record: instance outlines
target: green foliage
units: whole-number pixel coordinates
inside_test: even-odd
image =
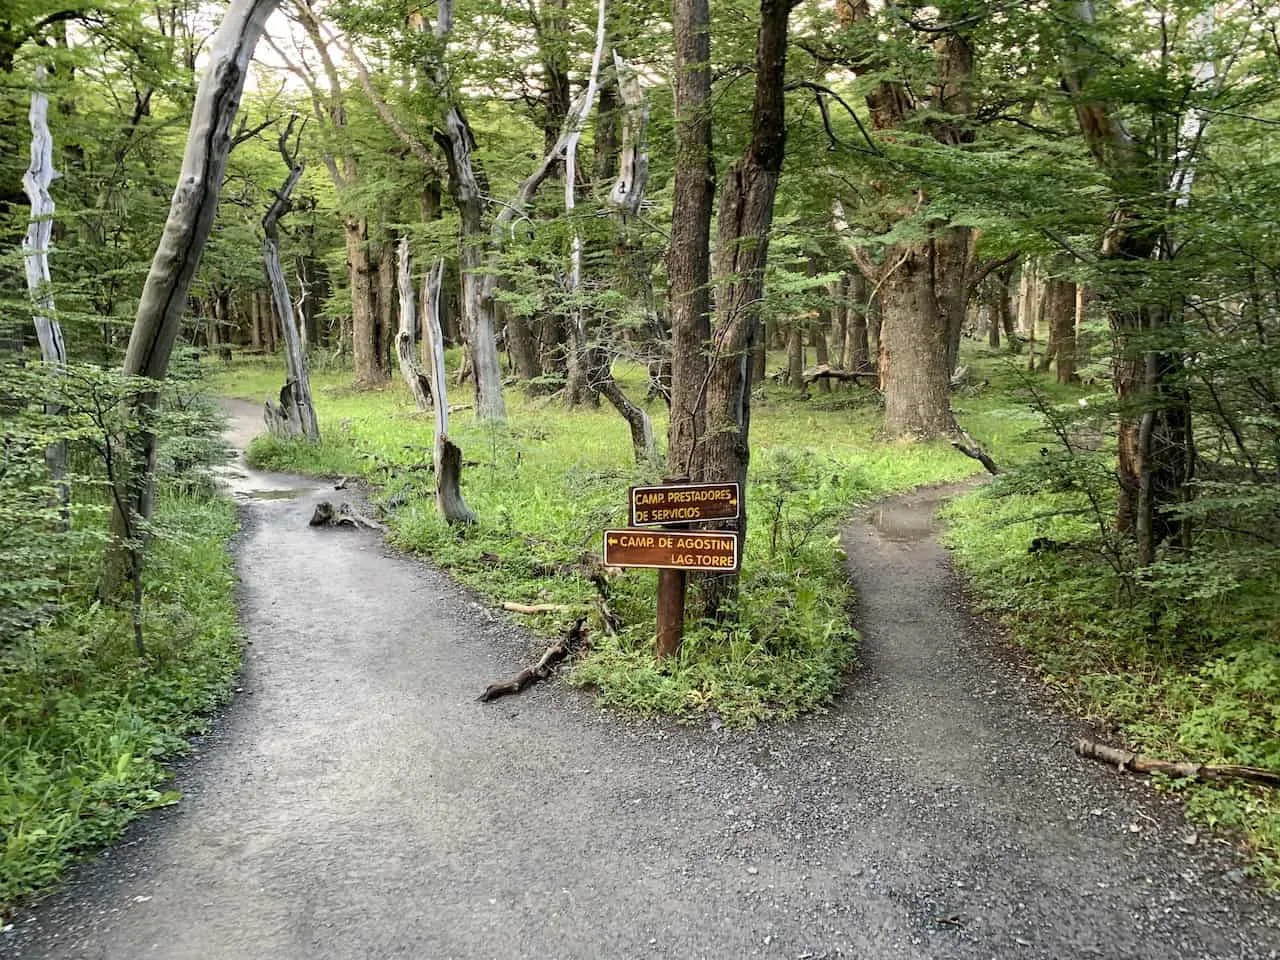
[[[160,389],[161,411],[149,421],[161,438],[157,477],[161,509],[148,528],[152,545],[143,571],[141,604],[134,610],[96,601],[109,515],[124,434],[139,429],[130,399],[156,385],[91,365],[75,363],[62,370],[11,363],[0,365],[5,391],[0,426],[6,441],[0,472],[0,517],[7,534],[0,542],[0,807],[0,911],[49,885],[73,859],[113,839],[138,812],[177,799],[165,789],[164,758],[182,750],[185,736],[199,727],[200,717],[225,697],[238,663],[238,635],[232,594],[233,576],[225,543],[235,526],[232,504],[211,497],[213,469],[226,459],[222,420],[199,384],[199,368],[179,357],[174,376]],[[53,483],[44,457],[51,444],[65,446],[69,468],[61,485]],[[145,640],[145,656],[139,654],[136,626]]]
[[[225,544],[235,527],[233,506],[228,501],[172,497],[165,502],[156,523],[162,534],[147,564],[145,621],[149,658],[139,662],[132,647],[132,624],[127,611],[85,602],[68,605],[57,619],[27,633],[0,654],[0,909],[49,886],[72,860],[110,841],[141,811],[176,802],[163,761],[185,749],[184,737],[201,729],[203,715],[225,700],[239,662],[238,627],[232,596],[234,577]]]

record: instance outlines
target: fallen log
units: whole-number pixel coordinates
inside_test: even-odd
[[[586,637],[586,617],[578,617],[568,631],[565,637],[548,648],[536,664],[523,670],[513,678],[507,681],[490,684],[478,698],[479,702],[488,702],[509,695],[519,693],[528,687],[549,677],[557,665],[573,653]]]
[[[825,364],[822,364],[804,371],[802,377],[803,382],[806,386],[818,380],[836,380],[842,382],[865,380],[878,380],[879,374],[874,371],[850,371],[836,370]]]
[[[337,508],[328,500],[318,503],[309,522],[309,526],[346,526],[381,531],[385,530],[383,524],[364,515],[353,509],[348,502],[343,502]]]
[[[540,604],[528,604],[509,601],[501,603],[501,608],[505,611],[526,614],[553,613],[571,613],[580,611],[582,607],[570,605],[546,603]]]
[[[1236,765],[1218,765],[1165,761],[1113,747],[1085,738],[1075,740],[1074,750],[1081,757],[1115,765],[1118,770],[1146,774],[1159,773],[1174,777],[1212,781],[1235,780],[1245,780],[1270,787],[1280,786],[1280,773],[1269,769]]]

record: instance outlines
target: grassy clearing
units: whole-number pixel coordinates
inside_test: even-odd
[[[602,702],[631,710],[690,718],[715,713],[726,723],[744,725],[820,708],[830,701],[856,652],[847,612],[850,595],[835,535],[855,505],[919,485],[960,479],[980,468],[945,445],[902,446],[875,440],[881,412],[866,391],[815,394],[807,401],[769,383],[753,407],[754,456],[747,508],[750,522],[739,623],[732,631],[692,624],[679,661],[658,667],[652,660],[656,579],[652,572],[630,571],[618,580],[611,603],[626,625],[617,639],[595,630],[593,649],[579,662],[572,680],[594,689]],[[540,571],[599,552],[602,529],[625,524],[626,487],[659,478],[634,468],[626,426],[611,408],[568,412],[557,402],[508,390],[509,424],[502,429],[481,425],[466,411],[451,419],[451,434],[474,465],[464,470],[464,494],[481,519],[473,530],[451,531],[435,514],[430,475],[411,468],[430,461],[432,420],[416,413],[400,383],[372,393],[349,390],[349,374],[325,373],[312,383],[326,441],[317,449],[260,438],[250,454],[261,467],[363,477],[378,483],[382,502],[397,505],[388,519],[396,543],[427,555],[490,599],[587,605],[595,589],[579,577],[542,575]],[[256,401],[278,389],[278,369],[238,365],[219,374],[222,392]],[[562,617],[526,618],[533,628],[549,635],[563,630]],[[638,397],[643,371],[619,368],[620,379]],[[659,403],[650,408],[658,432],[665,432],[665,409]],[[976,429],[989,434],[1000,425],[994,416]]]
[[[169,777],[163,762],[186,749],[186,737],[200,729],[208,712],[225,700],[239,664],[239,635],[233,596],[234,577],[226,544],[235,529],[235,506],[226,500],[169,496],[161,500],[156,539],[146,570],[145,634],[148,656],[142,663],[134,653],[132,623],[127,611],[72,601],[55,620],[0,651],[0,915],[18,899],[46,889],[74,859],[115,839],[130,820],[142,811],[176,802],[178,794],[164,787]],[[98,551],[68,558],[68,597],[91,596]]]

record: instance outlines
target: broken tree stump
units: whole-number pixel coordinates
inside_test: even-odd
[[[336,507],[328,500],[318,503],[309,522],[310,526],[345,526],[382,531],[386,529],[382,524],[356,511],[349,503],[345,502]]]
[[[1146,774],[1159,773],[1174,777],[1212,781],[1243,780],[1271,787],[1280,786],[1280,772],[1264,768],[1234,765],[1215,765],[1190,762],[1173,762],[1149,757],[1107,745],[1085,738],[1075,740],[1074,749],[1079,756],[1116,766],[1118,770]]]
[[[490,684],[478,698],[479,702],[488,702],[509,695],[518,693],[530,686],[551,676],[556,666],[574,652],[583,642],[587,634],[585,617],[578,617],[563,638],[548,648],[536,664],[523,670],[510,680]]]

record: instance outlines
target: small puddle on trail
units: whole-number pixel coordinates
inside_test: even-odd
[[[915,542],[926,539],[938,530],[938,523],[935,516],[936,504],[902,504],[898,503],[877,507],[872,511],[871,518],[872,524],[885,540],[896,542]]]

